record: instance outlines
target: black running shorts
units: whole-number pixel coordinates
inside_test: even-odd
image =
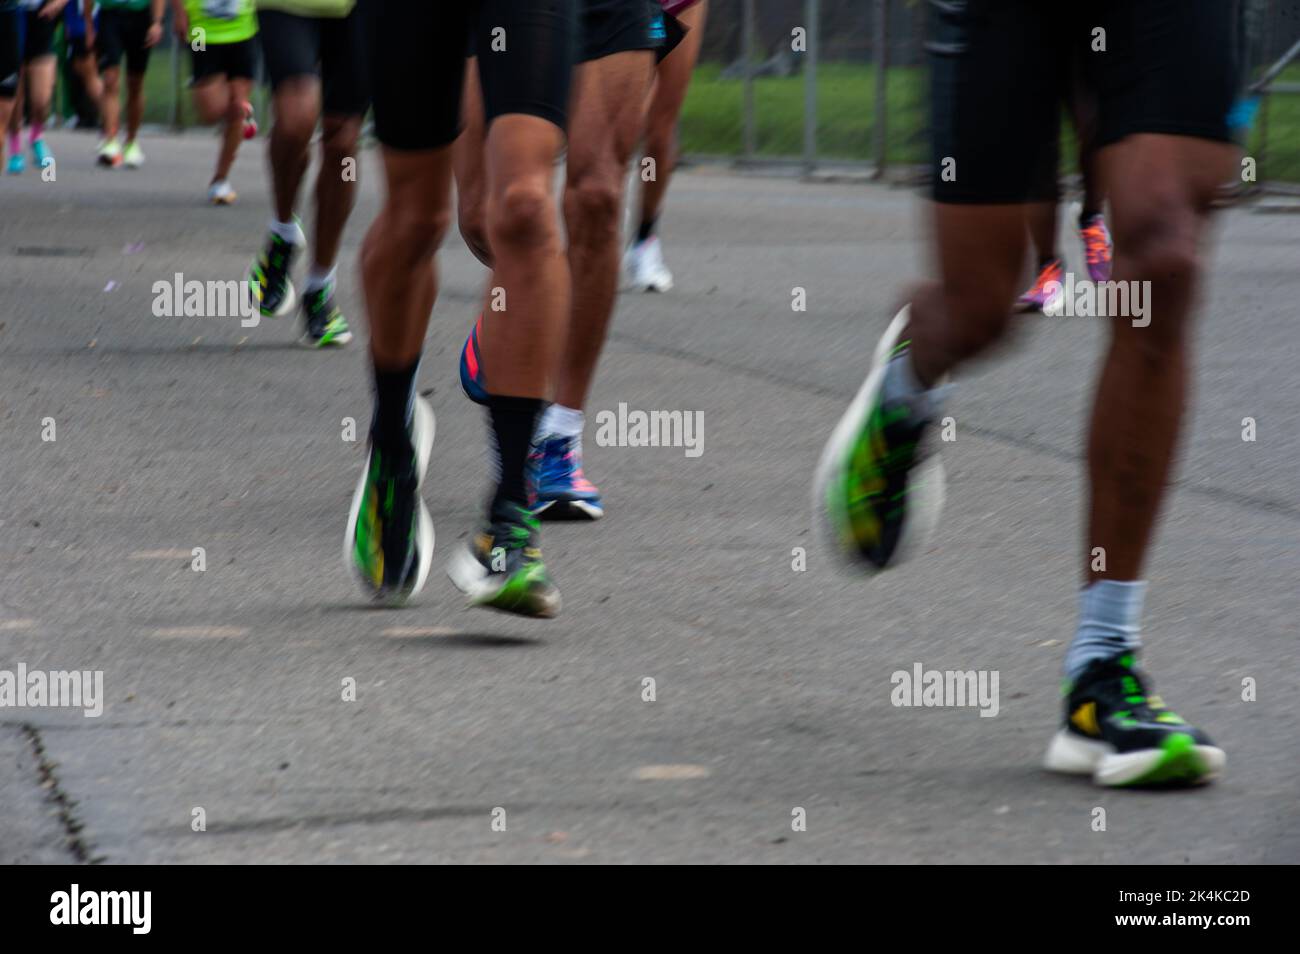
[[[117,66],[125,55],[128,75],[140,75],[147,71],[151,49],[145,45],[148,31],[153,20],[150,9],[135,10],[111,8],[100,10],[96,41],[100,70]]]
[[[257,58],[257,41],[254,36],[245,40],[229,43],[209,43],[204,50],[191,50],[192,60],[192,72],[191,85],[197,85],[210,76],[224,76],[228,78],[253,79],[256,74]]]
[[[322,110],[325,115],[356,116],[365,114],[370,102],[369,74],[366,66],[367,48],[363,12],[355,6],[346,17],[314,17],[300,16],[277,10],[258,10],[259,38],[269,81],[273,92],[284,81],[295,77],[314,76],[320,79],[322,90]],[[440,8],[444,0],[431,0],[426,5],[431,9]]]
[[[379,142],[394,149],[423,150],[450,145],[460,130],[460,108],[467,50],[476,49],[488,125],[498,116],[515,113],[537,116],[564,128],[577,39],[576,16],[577,0],[472,0],[464,3],[423,0],[362,0],[369,22],[375,130]]]
[[[585,62],[600,59],[615,53],[644,50],[660,50],[666,39],[665,18],[658,0],[579,0],[580,41],[577,62]]]
[[[12,100],[16,97],[21,57],[21,49],[19,29],[19,17],[23,14],[17,10],[0,11],[0,99]]]
[[[1238,88],[1240,11],[1237,0],[1098,0],[1086,6],[1049,0],[930,0],[934,19],[928,44],[932,69],[933,196],[939,202],[978,204],[1025,202],[1055,177],[1061,109],[1071,81],[1071,61],[1083,60],[1083,84],[1096,99],[1098,148],[1138,133],[1159,133],[1230,142],[1228,115]]]
[[[55,31],[62,19],[61,13],[52,17],[41,17],[39,9],[25,11],[25,32],[22,57],[24,63],[52,54],[52,43]]]

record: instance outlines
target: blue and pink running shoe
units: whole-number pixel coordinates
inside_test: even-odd
[[[480,405],[486,405],[488,401],[488,393],[483,384],[483,371],[480,357],[479,338],[483,320],[482,314],[480,314],[464,345],[460,358],[459,369],[461,387],[467,398]]]
[[[547,520],[596,520],[602,518],[604,511],[599,490],[583,474],[580,437],[544,435],[530,461],[534,493],[533,514]]]

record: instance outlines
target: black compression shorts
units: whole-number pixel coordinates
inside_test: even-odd
[[[996,204],[1025,202],[1055,177],[1061,107],[1071,81],[1071,63],[1082,58],[1082,82],[1095,99],[1098,149],[1136,133],[1157,133],[1231,142],[1227,117],[1238,88],[1240,11],[1236,0],[1096,0],[1083,11],[1077,5],[1049,0],[931,0],[934,22],[929,44],[932,74],[933,194],[938,202]]]
[[[111,8],[100,10],[96,46],[99,56],[99,67],[101,71],[107,68],[117,66],[125,54],[128,75],[139,75],[146,72],[150,56],[150,48],[145,45],[148,31],[153,20],[150,9],[135,10]]]
[[[22,14],[17,10],[0,11],[0,99],[12,100],[16,97],[21,57],[21,47],[19,29],[19,18]]]
[[[253,79],[256,73],[257,57],[257,41],[254,36],[244,40],[231,43],[209,43],[204,50],[191,50],[192,58],[192,72],[191,85],[197,85],[210,76],[224,76],[228,78]]]
[[[356,7],[345,17],[314,17],[300,16],[277,10],[258,10],[259,38],[272,91],[286,80],[304,76],[319,77],[322,89],[322,110],[325,115],[346,116],[364,115],[370,103],[369,71],[366,67],[368,47],[362,10]],[[429,1],[429,9],[440,8],[443,0]],[[379,51],[384,57],[392,54],[385,47]]]
[[[62,18],[61,14],[51,17],[41,17],[39,9],[25,11],[25,32],[22,57],[24,63],[52,54],[52,43],[55,31]]]
[[[564,129],[577,39],[576,0],[472,0],[468,2],[430,2],[426,0],[362,0],[368,17],[376,136],[387,147],[412,150],[434,149],[452,143],[459,131],[466,54],[471,41],[476,52],[488,125],[498,116],[514,113],[538,116]]]

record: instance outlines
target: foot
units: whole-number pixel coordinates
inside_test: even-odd
[[[145,161],[145,156],[139,144],[133,140],[126,143],[122,155],[123,164],[128,168],[135,169],[142,167]]]
[[[6,172],[11,175],[21,174],[25,168],[25,159],[21,153],[15,152],[9,156],[6,168]]]
[[[561,603],[559,592],[548,576],[539,547],[539,523],[521,504],[506,502],[494,508],[490,525],[475,535],[471,541],[457,551],[448,565],[448,575],[456,586],[468,595],[470,604],[535,618],[552,618],[558,614]]]
[[[333,296],[333,284],[331,283],[319,289],[303,293],[303,308],[305,323],[303,342],[306,346],[319,348],[344,346],[352,340],[352,334],[342,313],[335,304]]]
[[[31,144],[31,149],[34,163],[37,168],[43,168],[52,164],[54,159],[43,137],[35,140]]]
[[[471,401],[481,405],[487,405],[489,395],[483,384],[483,374],[479,341],[483,318],[481,313],[466,341],[461,353],[459,367],[460,384],[463,392]]]
[[[259,302],[261,315],[265,317],[280,317],[288,313],[295,304],[296,294],[289,275],[298,246],[271,231],[264,250],[251,268],[249,278],[255,300]]]
[[[211,184],[208,191],[208,201],[215,206],[233,205],[237,199],[237,194],[226,180],[219,180]]]
[[[632,290],[652,292],[667,292],[673,288],[673,276],[664,262],[660,240],[653,235],[644,241],[634,243],[628,247],[623,260],[623,266],[625,286]]]
[[[533,509],[534,514],[545,519],[576,519],[596,520],[603,516],[603,506],[598,489],[583,474],[580,442],[578,437],[546,435],[540,442],[535,458],[531,461],[536,499]]]
[[[435,432],[434,414],[425,401],[417,397],[410,427],[402,439],[384,445],[371,439],[367,464],[353,497],[344,544],[344,562],[353,569],[367,594],[375,601],[400,606],[423,588],[431,565],[435,537],[431,518],[419,492],[426,472]]]
[[[867,378],[833,432],[823,452],[814,481],[814,509],[822,515],[820,526],[831,544],[851,564],[872,573],[894,566],[923,549],[941,513],[944,494],[944,474],[939,458],[922,444],[928,420],[906,401],[888,401],[882,396],[886,370],[890,360],[907,354],[908,342],[903,339],[910,309],[904,308],[896,317],[877,346]]]
[[[1095,282],[1107,281],[1110,277],[1113,252],[1113,244],[1103,216],[1099,214],[1089,217],[1080,228],[1079,233],[1086,253],[1087,269],[1091,280]]]
[[[242,129],[243,140],[250,140],[256,136],[258,131],[258,125],[255,118],[254,106],[249,101],[244,101],[242,105],[244,116],[244,121]]]
[[[1147,695],[1142,674],[1134,668],[1132,655],[1092,663],[1067,691],[1064,727],[1053,738],[1044,762],[1050,771],[1089,775],[1101,786],[1175,786],[1201,784],[1211,780],[1223,769],[1227,757],[1205,734],[1166,708],[1158,696]]]
[[[116,168],[122,164],[122,149],[116,138],[102,141],[97,149],[96,160],[99,165],[110,168]]]
[[[1043,311],[1058,301],[1063,293],[1061,287],[1064,281],[1063,265],[1060,259],[1053,259],[1043,267],[1032,286],[1019,297],[1017,304],[1017,310],[1024,312]],[[1047,288],[1052,281],[1056,283],[1054,289]]]

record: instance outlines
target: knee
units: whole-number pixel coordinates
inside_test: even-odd
[[[486,223],[486,209],[481,194],[464,192],[458,195],[458,225],[460,233],[466,245],[479,261],[490,268],[492,261]]]
[[[493,196],[488,207],[488,233],[490,244],[495,248],[506,246],[540,249],[557,238],[554,204],[546,182],[542,176],[510,183],[497,195]]]
[[[571,241],[574,235],[602,242],[618,232],[618,217],[621,194],[620,184],[591,178],[580,180],[565,190],[565,216]]]
[[[359,122],[350,120],[337,123],[328,122],[323,126],[321,144],[322,153],[327,160],[337,160],[342,158],[354,156],[359,138]]]
[[[1119,330],[1131,326],[1141,333],[1133,336],[1143,349],[1165,352],[1172,348],[1181,348],[1188,328],[1191,302],[1201,269],[1195,214],[1178,206],[1153,203],[1149,210],[1143,210],[1128,224],[1123,235],[1117,237],[1118,261],[1125,261],[1124,273],[1132,279],[1142,283],[1130,293],[1130,297],[1140,294],[1146,309],[1145,320],[1119,323]]]
[[[434,209],[422,208],[416,203],[391,197],[370,235],[379,234],[383,241],[385,256],[395,256],[410,262],[418,262],[433,257],[445,237],[450,224],[450,211],[445,208]],[[367,247],[372,246],[371,237],[367,237]]]
[[[224,118],[227,123],[231,125],[242,125],[245,119],[245,113],[244,104],[242,100],[236,96],[232,96],[225,107],[224,114]],[[219,117],[214,116],[212,121]]]

